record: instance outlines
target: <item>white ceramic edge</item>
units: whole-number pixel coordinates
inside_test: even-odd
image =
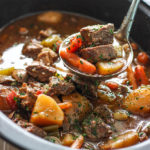
[[[73,150],[73,149],[63,146],[52,143],[45,140],[39,137],[34,135],[27,132],[23,129],[14,123],[4,114],[0,111],[0,136],[1,136],[5,139],[6,139],[10,142],[24,149],[31,150]],[[143,142],[133,146],[126,148],[121,149],[123,150],[149,150],[150,148],[150,139]]]

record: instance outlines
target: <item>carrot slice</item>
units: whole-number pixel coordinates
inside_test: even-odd
[[[148,55],[144,52],[140,52],[137,57],[137,60],[141,63],[145,65],[149,63],[149,59],[150,60]]]
[[[67,109],[72,107],[72,103],[70,102],[63,102],[65,103],[60,103],[58,104],[61,109]]]
[[[136,89],[138,87],[136,81],[133,70],[132,69],[131,64],[127,69],[127,76],[129,81],[133,88],[134,89]]]
[[[68,52],[72,53],[78,50],[82,45],[82,40],[80,36],[76,36],[78,37],[74,37],[74,38],[70,40],[70,45],[67,49],[67,53]]]
[[[94,65],[87,61],[81,58],[77,55],[73,53],[70,53],[65,50],[61,50],[60,52],[60,56],[73,66],[79,69],[79,71],[90,74],[94,74],[96,71],[96,67]]]
[[[146,85],[149,84],[149,81],[144,70],[144,67],[140,65],[137,65],[135,69],[135,75],[138,85],[142,85],[142,84]]]
[[[111,90],[115,90],[118,89],[119,85],[115,82],[109,81],[110,82],[106,82],[106,84]]]
[[[84,141],[84,138],[81,134],[74,142],[71,146],[71,148],[76,149],[80,149]]]

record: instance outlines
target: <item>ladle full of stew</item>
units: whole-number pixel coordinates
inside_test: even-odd
[[[133,0],[127,13],[121,25],[120,29],[115,32],[114,31],[114,24],[110,23],[104,25],[96,24],[98,25],[87,26],[80,29],[80,32],[71,35],[64,40],[61,45],[59,51],[60,56],[66,67],[74,73],[80,76],[90,78],[101,78],[113,76],[118,74],[122,72],[131,64],[133,57],[133,51],[129,41],[129,38],[130,32],[136,12],[140,0]]]

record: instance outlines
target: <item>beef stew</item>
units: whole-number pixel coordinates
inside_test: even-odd
[[[148,139],[149,135],[149,115],[150,111],[149,102],[149,97],[150,93],[149,82],[150,75],[149,70],[149,56],[138,48],[137,44],[131,43],[134,50],[134,60],[131,66],[124,72],[119,75],[100,81],[88,81],[78,78],[65,67],[58,56],[58,49],[63,39],[70,34],[77,32],[84,26],[96,24],[102,24],[102,22],[71,14],[65,14],[58,12],[47,12],[41,14],[30,16],[14,22],[2,30],[0,34],[0,45],[1,57],[0,72],[1,76],[0,93],[0,109],[11,119],[20,126],[32,133],[45,138],[45,139],[55,143],[60,144],[74,148],[89,149],[115,149],[130,146]],[[110,63],[99,62],[104,66]],[[107,72],[103,66],[102,72]],[[124,48],[128,48],[128,45],[124,45]],[[116,65],[112,67],[114,69]]]

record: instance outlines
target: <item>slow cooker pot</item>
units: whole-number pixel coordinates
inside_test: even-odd
[[[113,22],[117,29],[123,19],[123,18],[127,11],[131,1],[125,0],[70,0],[0,0],[0,26],[1,28],[12,20],[21,16],[42,11],[51,10],[58,10],[62,11],[78,13],[82,14],[102,20],[105,22]],[[69,150],[70,148],[54,144],[40,138],[29,133],[24,131],[23,129],[19,127],[10,120],[0,111],[0,136],[9,142],[13,144],[22,149],[39,150]],[[150,54],[150,8],[143,3],[141,3],[137,12],[137,13],[131,34],[132,39],[136,41],[144,50]],[[148,150],[150,146],[150,139],[132,147],[124,148],[124,150]]]

